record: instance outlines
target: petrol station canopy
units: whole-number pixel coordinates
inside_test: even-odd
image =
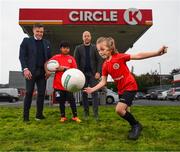
[[[124,9],[37,9],[21,8],[19,11],[19,24],[22,28],[24,32],[30,36],[33,35],[32,31],[32,27],[34,23],[41,23],[45,26],[45,30],[44,37],[50,41],[52,45],[54,55],[59,49],[59,44],[61,40],[67,40],[72,44],[72,51],[75,46],[82,43],[82,33],[85,31],[90,31],[92,38],[92,42],[95,43],[98,37],[105,36],[109,36],[115,38],[116,46],[119,52],[124,52],[133,46],[134,43],[151,27],[153,23],[152,18],[152,9],[138,9],[134,8]]]

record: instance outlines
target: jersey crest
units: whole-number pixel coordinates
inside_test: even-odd
[[[68,63],[72,63],[72,59],[68,59]]]
[[[113,65],[113,69],[117,70],[118,68],[119,70],[120,66],[118,63],[114,63]]]

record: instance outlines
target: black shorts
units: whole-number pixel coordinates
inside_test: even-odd
[[[119,102],[121,102],[127,104],[129,106],[133,105],[132,104],[132,100],[133,101],[136,94],[136,91],[125,91],[123,94],[119,95]]]
[[[75,100],[74,96],[72,92],[70,92],[63,90],[55,90],[55,97],[56,101],[60,102],[61,101],[71,101],[69,102],[74,101],[75,101]]]

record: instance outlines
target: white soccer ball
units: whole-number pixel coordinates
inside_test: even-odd
[[[47,69],[50,71],[55,71],[56,69],[57,67],[58,69],[59,65],[58,61],[54,60],[49,60],[47,64]]]
[[[84,87],[85,81],[85,77],[84,75],[80,70],[72,68],[73,69],[69,69],[64,72],[61,79],[62,84],[64,88],[68,91],[72,92],[76,92],[80,90]]]

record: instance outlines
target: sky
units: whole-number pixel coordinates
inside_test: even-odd
[[[18,25],[19,11],[20,8],[67,8],[102,9],[125,9],[129,8],[148,9],[152,9],[153,17],[153,26],[134,44],[133,48],[129,49],[126,53],[136,53],[142,51],[148,51],[155,50],[159,49],[162,45],[168,46],[168,53],[162,56],[143,60],[133,61],[128,62],[128,66],[131,70],[132,65],[134,68],[134,73],[138,75],[147,73],[155,71],[159,72],[161,68],[161,74],[168,74],[175,68],[180,68],[180,4],[179,0],[139,0],[78,0],[27,0],[0,0],[0,18],[1,22],[0,27],[0,84],[4,84],[9,82],[9,71],[20,71],[21,69],[19,58],[19,47],[24,37],[28,37],[23,32],[20,26]]]

